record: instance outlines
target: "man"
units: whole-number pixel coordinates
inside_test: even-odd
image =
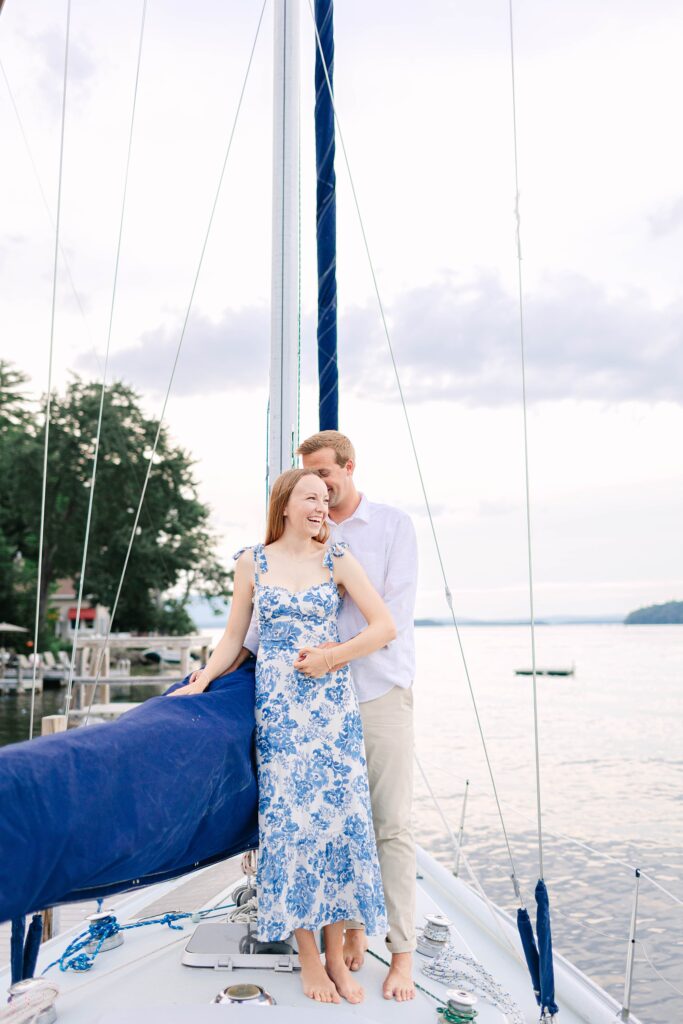
[[[412,978],[412,953],[415,948],[415,846],[412,832],[413,746],[414,610],[417,581],[417,543],[410,516],[391,506],[374,503],[356,489],[353,477],[356,462],[354,448],[346,436],[336,431],[322,431],[306,439],[297,450],[305,468],[317,470],[328,488],[331,541],[346,541],[391,611],[399,636],[383,649],[353,663],[351,669],[362,718],[374,824],[389,924],[387,944],[391,954],[391,966],[383,987],[384,996],[401,1001],[414,998],[415,990]],[[356,971],[362,965],[367,944],[361,925],[351,921],[347,926],[344,949],[347,966]],[[358,608],[346,597],[340,610],[339,627],[341,643],[354,636],[367,625]]]

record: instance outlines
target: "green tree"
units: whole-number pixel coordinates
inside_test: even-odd
[[[215,555],[215,538],[209,526],[209,509],[198,499],[191,455],[170,440],[166,427],[162,429],[120,598],[114,628],[135,631],[188,627],[189,617],[180,615],[191,592],[218,598],[229,594],[231,577]],[[146,416],[135,391],[119,381],[108,386],[105,396],[84,590],[89,600],[112,608],[158,426],[157,421]],[[52,396],[42,577],[40,586],[41,622],[45,622],[45,612],[50,588],[60,577],[79,579],[100,399],[100,385],[74,377],[63,396]],[[11,483],[0,498],[7,523],[6,538],[29,564],[37,564],[38,551],[44,432],[30,425],[18,429],[8,457],[12,469]],[[180,592],[174,603],[163,597],[170,589]]]
[[[15,479],[18,448],[34,430],[33,412],[26,388],[29,378],[6,361],[0,360],[0,619],[30,628],[34,616],[35,600],[36,568],[34,563],[23,555],[21,547],[16,541],[20,520],[20,514],[17,504],[21,499]],[[13,637],[6,637],[5,642],[12,645]]]

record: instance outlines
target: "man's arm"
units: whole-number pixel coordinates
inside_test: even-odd
[[[408,515],[400,515],[388,554],[385,575],[385,584],[383,598],[392,616],[399,634],[404,630],[413,628],[417,586],[418,559],[417,542],[415,531],[412,521]]]

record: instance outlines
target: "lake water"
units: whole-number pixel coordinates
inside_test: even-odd
[[[555,948],[621,1000],[634,881],[632,870],[616,861],[641,868],[683,901],[683,626],[544,626],[537,630],[538,666],[576,665],[575,676],[538,679],[545,878],[550,890]],[[458,828],[466,778],[470,780],[464,847],[472,868],[490,896],[513,914],[516,909],[508,860],[456,638],[450,628],[417,629],[418,671],[415,687],[417,754],[452,830]],[[531,679],[514,675],[514,669],[530,665],[528,629],[521,627],[465,627],[461,635],[492,764],[517,873],[525,899],[531,906],[538,867]],[[642,878],[639,901],[637,960],[631,1009],[647,1024],[683,1021],[683,991],[683,909]],[[450,866],[454,856],[442,822],[418,773],[414,817],[419,842]],[[29,695],[0,697],[0,744],[27,737]],[[38,701],[38,716],[58,710],[63,694],[49,691]],[[592,848],[577,847],[568,836]]]

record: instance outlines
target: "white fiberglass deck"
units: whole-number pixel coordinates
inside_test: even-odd
[[[416,1024],[437,1021],[437,1000],[420,990],[414,1002],[400,1004],[383,999],[380,987],[387,967],[381,960],[369,955],[359,977],[366,991],[365,1001],[359,1006],[313,1004],[302,994],[299,974],[254,969],[218,970],[186,967],[181,962],[182,951],[196,927],[189,919],[181,933],[156,924],[126,932],[124,945],[100,954],[88,973],[61,973],[53,967],[49,976],[57,980],[61,990],[57,1002],[58,1020],[66,1024],[186,1024],[214,1020],[230,1011],[226,1007],[209,1005],[216,994],[230,984],[250,982],[263,986],[276,1000],[277,1005],[264,1010],[275,1024],[333,1016],[340,1021],[373,1022],[406,1021]],[[422,924],[427,913],[440,912],[452,922],[453,939],[460,952],[474,955],[516,1001],[528,1023],[538,1021],[538,1013],[513,923],[500,911],[488,905],[463,882],[453,877],[422,850],[418,852],[417,924]],[[115,914],[122,925],[172,910],[197,910],[227,902],[234,884],[242,877],[237,860],[221,867],[207,868],[181,880],[152,887],[119,903]],[[619,1010],[617,1003],[559,957],[556,962],[557,996],[563,1024],[613,1022]],[[36,973],[62,953],[68,942],[84,928],[80,926],[43,945]],[[427,959],[416,953],[416,982],[439,998],[445,999],[446,987],[425,977],[420,969]],[[476,1024],[503,1024],[508,1018],[480,998]],[[388,957],[383,941],[374,939],[370,948],[380,958]],[[7,970],[1,973],[6,988],[10,984]]]

